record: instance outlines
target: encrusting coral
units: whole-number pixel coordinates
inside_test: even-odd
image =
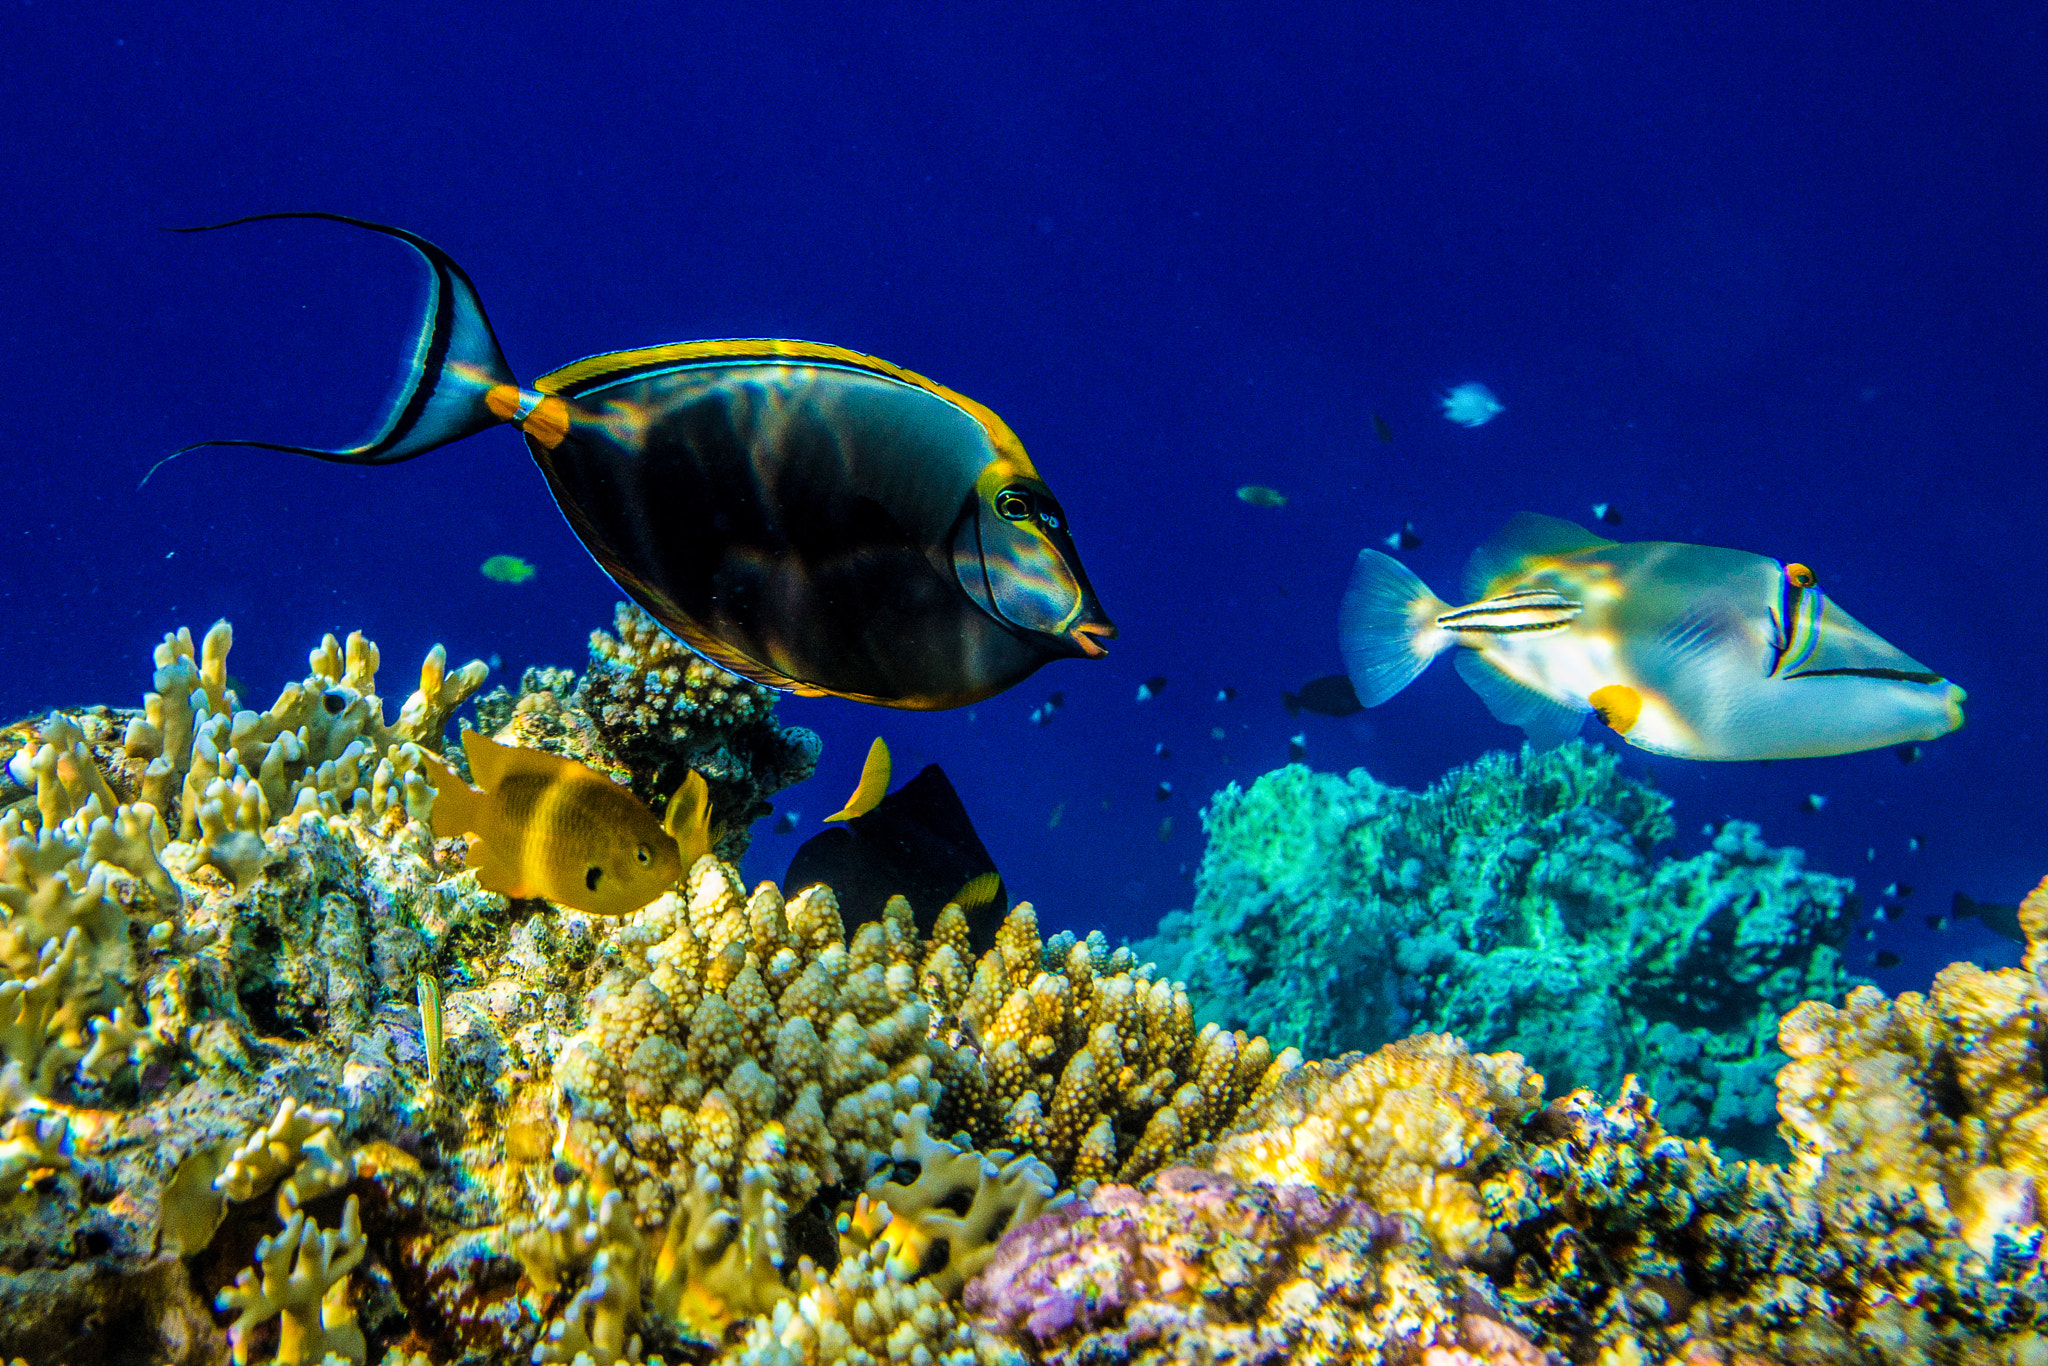
[[[1624,775],[1613,752],[1577,740],[1549,753],[1488,754],[1418,794],[1378,783],[1361,770],[1342,777],[1292,765],[1217,793],[1203,816],[1210,835],[1191,911],[1172,913],[1140,951],[1186,982],[1200,1016],[1326,1057],[1423,1032],[1455,1034],[1480,1051],[1516,1050],[1558,1087],[1615,1087],[1632,1072],[1659,1101],[1670,1125],[1763,1155],[1776,1152],[1770,1078],[1783,1061],[1775,1040],[1777,1018],[1804,999],[1837,999],[1854,984],[1840,953],[1856,913],[1851,881],[1804,869],[1800,850],[1769,848],[1748,823],[1727,821],[1696,857],[1659,860],[1653,851],[1673,835],[1669,798]]]
[[[2025,969],[1948,968],[1925,994],[1851,990],[1822,949],[1841,892],[1732,823],[1701,858],[1650,869],[1637,842],[1663,828],[1662,802],[1582,754],[1469,769],[1439,791],[1430,835],[1406,796],[1377,848],[1448,851],[1440,873],[1393,868],[1373,895],[1428,901],[1437,875],[1490,894],[1455,906],[1552,937],[1453,946],[1526,968],[1542,943],[1586,969],[1593,944],[1661,980],[1713,963],[1712,1006],[1684,1029],[1727,1028],[1736,1050],[1700,1049],[1723,1091],[1770,1060],[1752,1036],[1788,993],[1825,996],[1784,1014],[1777,1096],[1790,1165],[1748,1161],[1666,1130],[1651,1088],[1625,1077],[1607,1104],[1581,1086],[1546,1101],[1541,1054],[1431,1031],[1323,1062],[1199,1018],[1188,987],[1098,935],[1046,937],[1021,903],[980,956],[956,907],[922,937],[902,900],[849,932],[829,888],[744,887],[729,863],[701,859],[673,893],[615,920],[487,894],[464,868],[465,842],[433,840],[416,768],[477,676],[431,656],[397,724],[385,726],[369,643],[330,639],[267,713],[229,700],[225,630],[166,639],[146,709],[65,711],[10,728],[0,910],[0,1359],[203,1363],[718,1362],[728,1366],[1003,1366],[1115,1360],[1396,1361],[1423,1366],[2022,1366],[2048,1361],[2039,1182],[2048,1177],[2048,883],[2021,912],[2033,942]],[[482,713],[504,742],[552,745],[658,794],[677,755],[733,756],[730,836],[812,752],[752,695],[622,621],[599,683],[539,669]],[[1576,874],[1497,836],[1512,826],[1596,861]],[[1709,1102],[1688,1092],[1667,1110],[1692,1126]],[[1659,950],[1649,929],[1681,911],[1682,936]]]

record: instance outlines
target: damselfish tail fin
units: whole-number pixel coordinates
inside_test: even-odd
[[[1435,656],[1454,643],[1453,634],[1435,625],[1435,618],[1449,610],[1406,565],[1378,551],[1361,549],[1354,573],[1341,603],[1338,644],[1359,703],[1373,708],[1393,697],[1418,676]]]
[[[392,413],[382,430],[367,443],[350,448],[324,449],[253,440],[208,440],[179,449],[165,460],[203,446],[243,446],[288,452],[340,463],[385,464],[406,460],[508,420],[502,400],[495,409],[486,396],[503,385],[518,388],[470,278],[449,255],[427,240],[399,228],[341,215],[313,212],[288,212],[257,215],[201,227],[169,229],[178,232],[206,232],[253,222],[289,219],[313,219],[344,223],[396,238],[414,248],[432,273],[427,307],[410,367]]]

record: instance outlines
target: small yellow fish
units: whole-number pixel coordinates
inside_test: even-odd
[[[1456,669],[1500,721],[1522,727],[1536,749],[1553,747],[1576,733],[1589,711],[1634,745],[1650,752],[1692,759],[1749,760],[1837,755],[1939,737],[1963,725],[1964,690],[1886,642],[1824,594],[1809,567],[1737,550],[1664,542],[1617,543],[1558,519],[1522,512],[1473,553],[1466,572],[1466,607],[1440,601],[1405,565],[1375,550],[1361,551],[1340,613],[1340,647],[1359,701],[1369,708],[1393,698],[1438,654],[1457,645]]]
[[[437,839],[471,834],[469,861],[484,888],[515,898],[538,897],[592,914],[623,915],[641,908],[670,888],[711,847],[708,792],[703,777],[692,770],[669,804],[666,820],[660,820],[626,789],[579,763],[535,750],[500,745],[471,730],[463,735],[464,750],[481,790],[472,788],[443,763],[429,755],[427,773],[436,791],[431,820]]]
[[[494,555],[485,560],[480,567],[482,576],[497,582],[511,584],[523,583],[534,577],[537,572],[535,566],[516,556],[506,555]]]
[[[1236,496],[1243,502],[1256,506],[1271,508],[1284,508],[1288,501],[1287,496],[1270,487],[1257,485],[1246,485],[1239,488]]]

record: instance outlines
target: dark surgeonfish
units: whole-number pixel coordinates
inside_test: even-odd
[[[1522,727],[1536,749],[1552,748],[1576,734],[1589,711],[1639,749],[1679,758],[1749,760],[1837,755],[1939,737],[1963,725],[1964,690],[1891,645],[1839,607],[1807,566],[1736,550],[1665,542],[1618,543],[1558,519],[1522,512],[1473,553],[1466,570],[1465,607],[1440,601],[1407,566],[1375,550],[1361,550],[1340,612],[1340,647],[1360,702],[1372,708],[1393,698],[1440,653],[1457,645],[1456,668],[1499,720]]]
[[[507,421],[518,426],[563,515],[601,567],[676,638],[730,671],[771,687],[925,711],[966,705],[1006,690],[1055,657],[1100,657],[1116,631],[1100,607],[1071,539],[1066,515],[1012,431],[989,409],[903,368],[844,348],[791,340],[704,340],[593,356],[520,385],[504,358],[470,278],[445,252],[410,231],[325,213],[278,213],[182,231],[204,231],[264,220],[310,218],[351,224],[407,242],[431,268],[431,294],[409,377],[383,431],[360,447],[321,449],[245,439],[194,443],[260,447],[349,464],[394,464]]]
[[[929,935],[942,908],[955,901],[966,911],[976,955],[989,949],[1010,906],[1000,876],[948,778],[935,763],[868,808],[812,837],[797,850],[780,885],[789,896],[822,882],[832,888],[847,928],[879,919],[890,896],[900,894],[911,904],[920,934]]]

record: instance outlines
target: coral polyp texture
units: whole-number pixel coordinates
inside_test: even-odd
[[[1804,868],[1800,850],[1767,847],[1755,825],[1732,820],[1709,832],[1708,848],[1689,859],[1656,856],[1673,834],[1670,798],[1623,774],[1613,752],[1575,740],[1550,753],[1490,754],[1418,794],[1378,783],[1361,770],[1342,777],[1292,765],[1217,794],[1203,816],[1210,834],[1191,910],[1170,914],[1142,951],[1186,984],[1200,1016],[1324,1057],[1426,1031],[1457,1035],[1479,1050],[1516,1050],[1556,1088],[1612,1088],[1636,1073],[1674,1131],[1710,1136],[1758,1155],[1776,1155],[1771,1077],[1785,1060],[1776,1043],[1777,1019],[1805,999],[1837,1000],[1856,982],[1841,957],[1856,911],[1853,882]]]
[[[1730,952],[1782,980],[1736,974],[1739,1029],[1786,992],[1817,996],[1774,1019],[1785,1164],[1752,1161],[1666,1129],[1653,1094],[1630,1075],[1608,1093],[1546,1080],[1538,1051],[1428,1030],[1324,1058],[1201,1017],[1189,987],[1098,934],[1046,936],[1021,902],[979,956],[958,906],[921,935],[907,902],[849,927],[829,887],[747,886],[715,855],[635,914],[607,919],[482,891],[460,840],[434,840],[421,769],[482,677],[434,655],[388,725],[368,641],[327,639],[267,712],[244,709],[226,688],[227,628],[166,638],[144,708],[60,711],[8,729],[0,889],[0,1362],[433,1366],[483,1363],[1012,1366],[1121,1362],[1387,1362],[1413,1366],[1790,1366],[2048,1362],[2040,1184],[2047,1172],[2048,881],[2020,911],[2031,942],[2025,969],[1948,968],[1925,994],[1833,989],[1804,918],[1825,889],[1740,829],[1689,875],[1634,874],[1723,933],[1704,905],[1780,908],[1781,938]],[[765,693],[694,667],[628,616],[594,645],[591,674],[539,669],[478,709],[499,741],[552,749],[656,793],[681,762],[727,763],[728,839],[816,754],[814,739],[777,728]],[[1623,870],[1660,828],[1662,802],[1578,752],[1456,774],[1436,815],[1467,878],[1499,865],[1497,825],[1610,842]]]

